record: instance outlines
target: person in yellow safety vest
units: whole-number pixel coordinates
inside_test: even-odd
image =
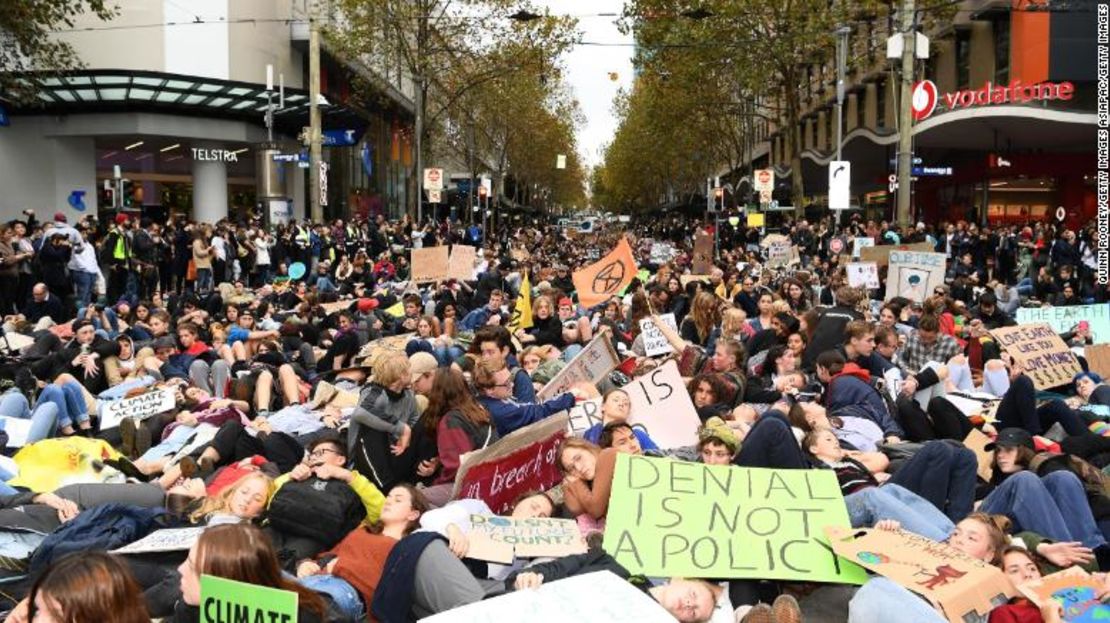
[[[295,260],[303,263],[306,267],[310,266],[310,253],[311,239],[309,226],[304,223],[295,225],[294,243],[296,247],[294,255]]]
[[[122,212],[115,216],[115,228],[110,231],[106,237],[103,256],[104,263],[108,265],[109,271],[106,279],[107,283],[107,301],[114,303],[127,292],[131,270],[131,259],[132,255],[130,235],[130,218]]]

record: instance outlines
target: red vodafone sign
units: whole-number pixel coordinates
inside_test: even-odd
[[[930,80],[923,80],[915,84],[912,91],[911,102],[911,108],[914,121],[921,121],[929,117],[935,109],[938,99],[938,93],[936,85]]]
[[[1070,100],[1074,97],[1075,88],[1072,82],[1025,84],[1018,80],[1013,80],[1007,85],[999,85],[988,81],[983,87],[946,93],[939,97],[936,86],[932,81],[925,80],[916,83],[913,89],[911,107],[914,120],[921,121],[927,118],[934,112],[938,101],[942,101],[947,110],[1002,104],[1022,104],[1034,101]]]

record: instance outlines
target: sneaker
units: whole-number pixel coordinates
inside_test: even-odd
[[[790,595],[783,594],[776,598],[771,609],[775,623],[802,623],[803,619],[800,607],[796,599]]]
[[[759,603],[752,607],[744,617],[740,621],[740,623],[776,623],[772,611],[772,607],[764,603]]]

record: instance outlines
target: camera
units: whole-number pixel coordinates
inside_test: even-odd
[[[93,306],[97,313],[101,313],[105,311],[106,307],[102,304],[97,304]]]

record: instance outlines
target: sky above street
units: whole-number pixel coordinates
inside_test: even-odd
[[[616,17],[598,17],[602,13],[620,14],[623,8],[623,0],[540,0],[539,4],[548,8],[552,14],[578,16],[578,26],[583,41],[602,43],[624,43],[629,45],[612,47],[584,45],[576,46],[564,59],[567,69],[566,80],[577,98],[585,119],[585,124],[578,129],[578,145],[585,164],[591,166],[599,164],[602,158],[601,149],[612,138],[618,124],[612,110],[613,99],[620,87],[629,88],[632,81],[632,38],[619,32],[615,23]],[[617,81],[610,80],[610,71],[617,74]]]

